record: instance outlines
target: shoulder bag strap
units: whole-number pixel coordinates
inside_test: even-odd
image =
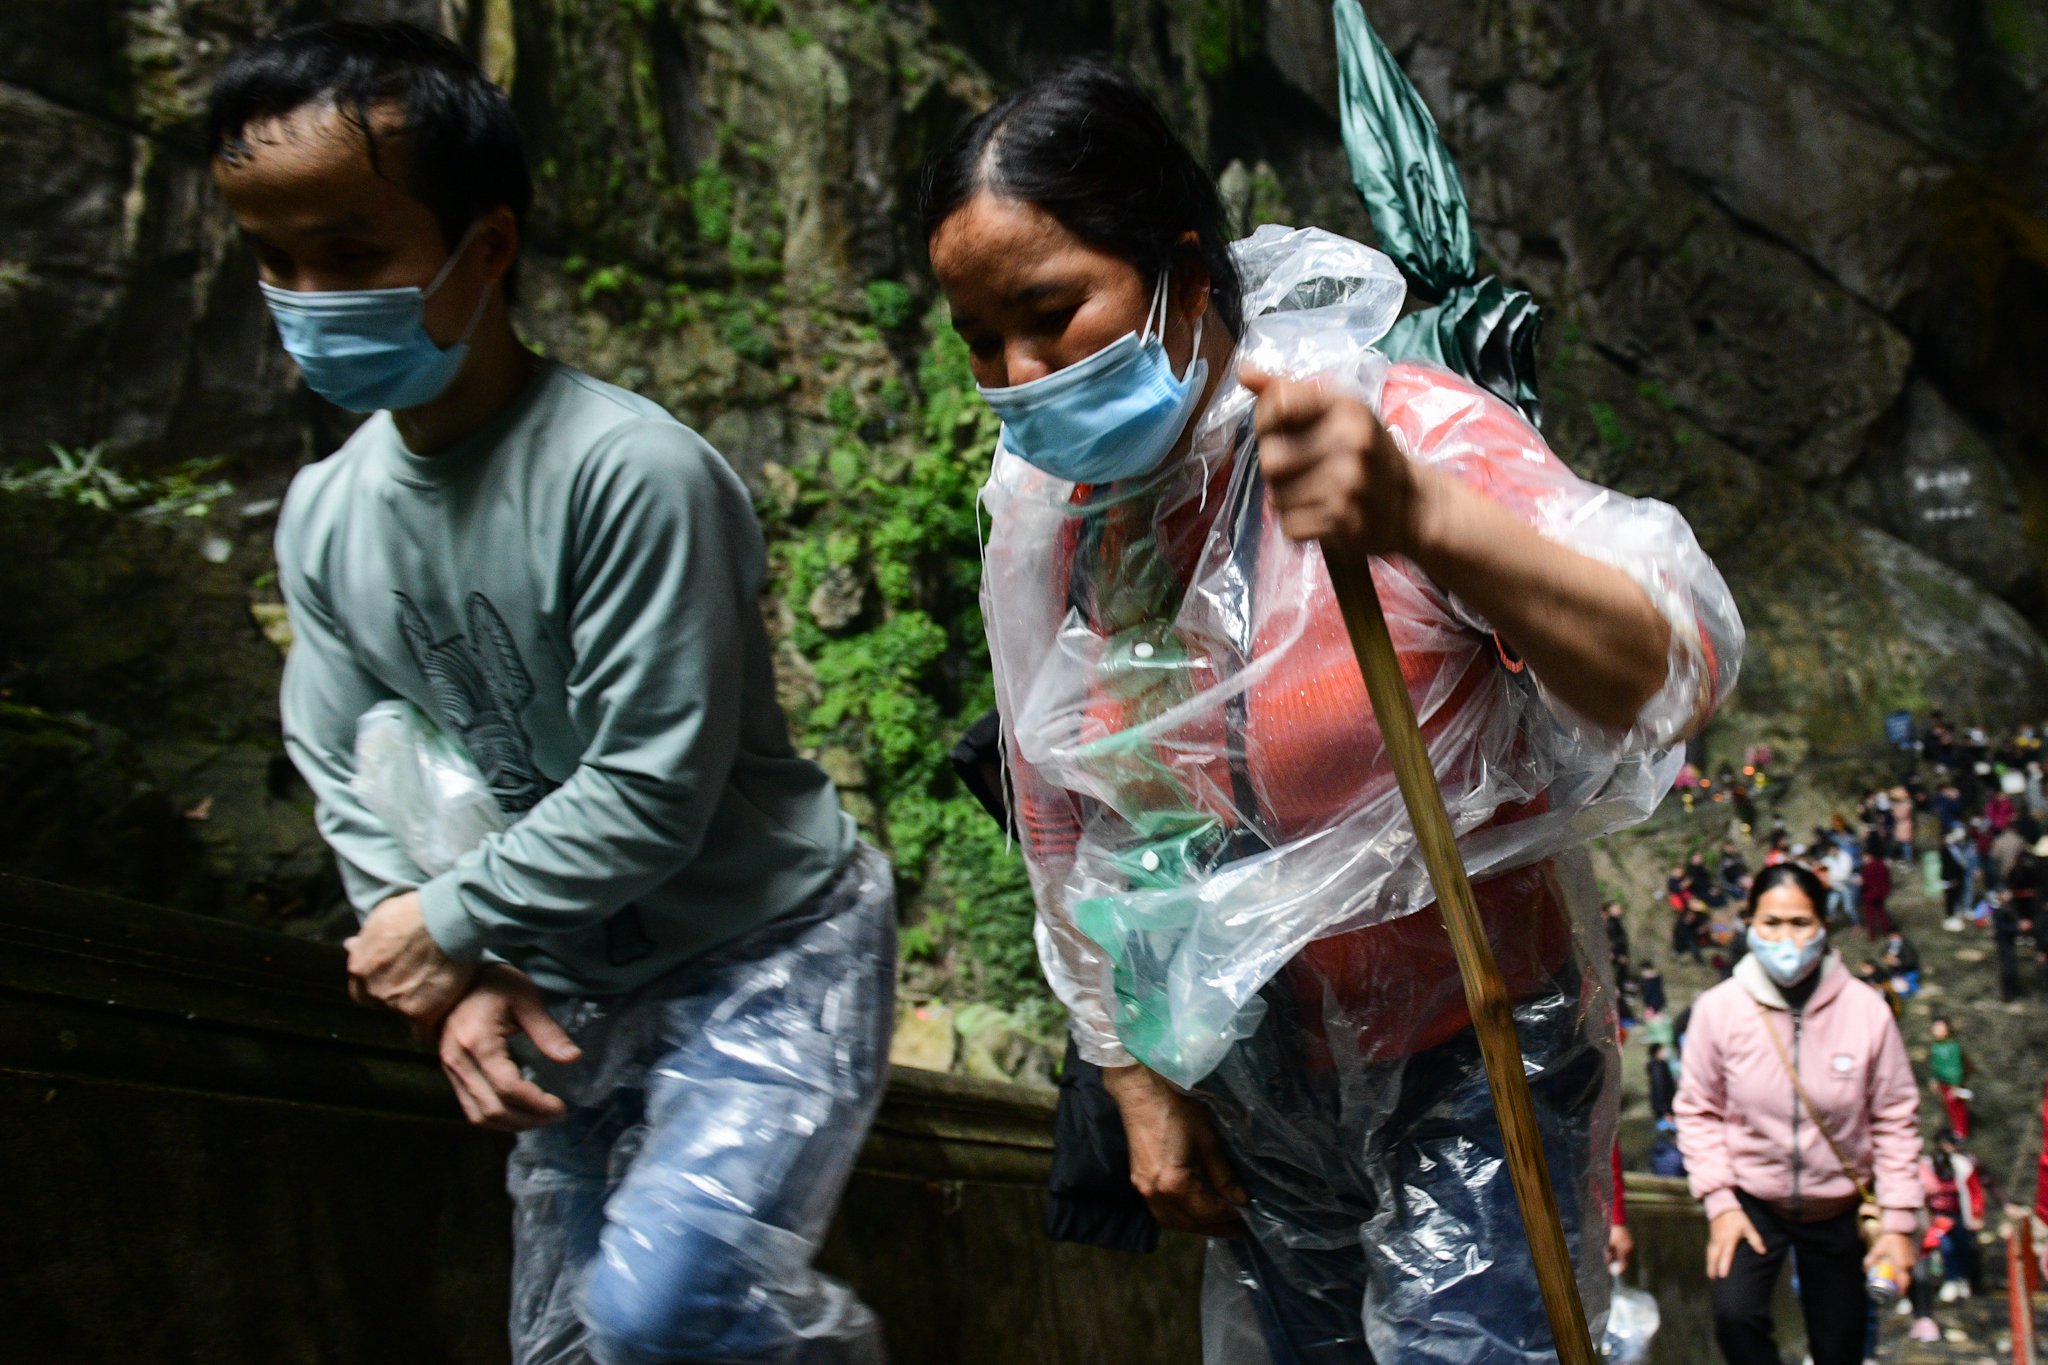
[[[1803,1086],[1782,1041],[1776,1033],[1765,1005],[1751,997],[1760,1017],[1763,1028],[1811,1121],[1822,1134],[1841,1167],[1855,1186],[1862,1203],[1875,1206],[1875,1198],[1828,1128]]]

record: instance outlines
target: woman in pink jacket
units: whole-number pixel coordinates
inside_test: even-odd
[[[1711,1220],[1707,1257],[1718,1342],[1730,1365],[1777,1365],[1770,1304],[1787,1249],[1797,1250],[1801,1305],[1814,1365],[1859,1365],[1865,1354],[1867,1269],[1889,1262],[1901,1288],[1915,1259],[1915,1238],[1923,1196],[1918,1174],[1917,1090],[1900,1033],[1883,999],[1852,977],[1830,950],[1822,921],[1826,889],[1808,869],[1786,862],[1758,874],[1745,913],[1749,951],[1731,978],[1702,995],[1693,1006],[1675,1115],[1691,1186]],[[1881,1209],[1881,1233],[1866,1253],[1857,1225],[1861,1191],[1870,1191]]]

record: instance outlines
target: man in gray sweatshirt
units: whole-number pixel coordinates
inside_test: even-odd
[[[284,733],[363,924],[348,946],[352,994],[397,1010],[430,1038],[471,1121],[520,1133],[508,1177],[517,1210],[512,1344],[517,1361],[879,1360],[874,1316],[810,1265],[884,1084],[894,962],[894,898],[887,863],[859,841],[825,774],[790,747],[758,607],[766,552],[746,491],[715,451],[654,403],[536,356],[518,341],[507,312],[531,182],[509,104],[467,56],[445,41],[404,25],[334,24],[287,30],[236,55],[222,70],[211,106],[214,175],[255,255],[281,338],[315,392],[369,417],[341,449],[294,479],[277,530],[279,573],[295,633],[283,690]],[[432,876],[351,788],[357,722],[374,704],[407,701],[468,750],[510,825]],[[522,1033],[534,1051],[522,1070],[511,1044]]]

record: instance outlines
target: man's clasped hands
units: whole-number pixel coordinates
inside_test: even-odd
[[[438,1041],[439,1060],[469,1121],[490,1128],[513,1133],[555,1122],[567,1111],[562,1101],[527,1078],[510,1052],[509,1039],[523,1032],[546,1057],[563,1064],[577,1061],[582,1051],[547,1011],[541,991],[527,975],[504,963],[462,963],[446,954],[426,929],[418,893],[406,892],[381,901],[356,935],[345,941],[350,997],[358,1004],[384,1006],[404,1016],[421,1041]]]

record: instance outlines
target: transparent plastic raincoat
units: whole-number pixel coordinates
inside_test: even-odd
[[[1108,1066],[1138,1061],[1203,1097],[1254,1199],[1238,1262],[1246,1285],[1264,1286],[1263,1332],[1304,1360],[1344,1358],[1364,1316],[1374,1349],[1462,1362],[1550,1349],[1451,948],[1434,901],[1317,546],[1290,542],[1264,503],[1247,392],[1231,368],[1199,415],[1189,457],[1147,480],[1088,488],[1053,479],[1000,448],[982,498],[989,525],[982,595],[1020,831],[1039,906],[1037,946],[1083,1058]],[[1402,559],[1374,560],[1373,575],[1488,932],[1510,989],[1568,1225],[1604,1229],[1615,1056],[1604,963],[1590,884],[1576,845],[1648,815],[1683,759],[1677,742],[1725,696],[1735,679],[1743,633],[1728,589],[1674,508],[1602,490],[1575,477],[1511,407],[1448,371],[1387,361],[1373,346],[1398,316],[1406,286],[1381,253],[1322,231],[1267,227],[1237,245],[1247,317],[1237,359],[1267,371],[1342,386],[1367,401],[1410,454],[1481,490],[1553,540],[1623,570],[1671,624],[1668,677],[1628,731],[1607,730],[1551,695],[1475,612]],[[1501,1329],[1478,1298],[1521,1292],[1492,1270],[1527,1276],[1523,1326]],[[1580,1257],[1589,1310],[1604,1305],[1608,1280],[1592,1237]]]
[[[833,884],[800,908],[713,950],[623,998],[551,998],[551,1011],[585,1054],[567,1066],[533,1054],[527,1073],[569,1109],[561,1121],[520,1134],[506,1170],[515,1228],[511,1332],[515,1365],[645,1365],[681,1361],[739,1365],[883,1365],[881,1322],[851,1291],[812,1265],[885,1089],[895,957],[894,881],[884,856],[863,844]]]

